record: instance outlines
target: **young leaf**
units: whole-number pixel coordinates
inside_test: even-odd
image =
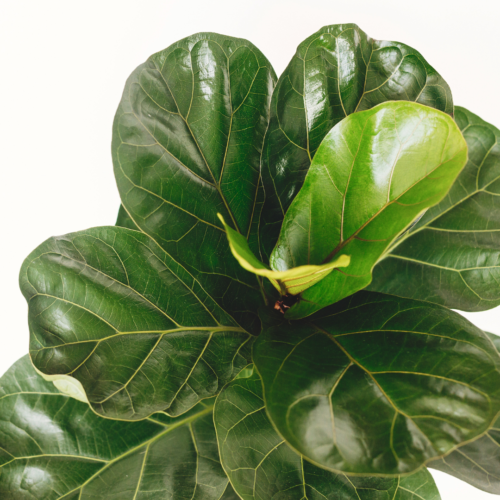
[[[441,460],[430,462],[429,467],[445,472],[458,478],[482,490],[496,495],[500,495],[500,418],[498,418],[485,435],[459,448],[455,451]],[[496,346],[500,352],[500,337],[492,334],[488,334]]]
[[[406,234],[374,269],[373,282],[369,289],[434,302],[451,308],[469,311],[481,311],[500,306],[500,130],[463,108],[456,107],[455,112],[456,120],[468,144],[469,157],[468,162],[446,197],[437,205],[429,210],[419,222]]]
[[[181,418],[172,419],[160,414],[139,422],[125,422],[103,419],[91,412],[88,406],[58,392],[52,384],[43,380],[32,367],[28,355],[18,361],[0,380],[0,497],[5,499],[82,500],[102,499],[141,500],[163,497],[178,500],[189,498],[197,500],[219,500],[228,488],[228,481],[220,464],[212,415],[212,402],[202,403]]]
[[[417,102],[453,115],[453,104],[450,88],[440,75],[425,60],[419,52],[401,43],[373,40],[354,24],[326,26],[303,41],[278,82],[273,94],[270,120],[264,147],[262,174],[266,193],[265,207],[262,214],[261,233],[263,252],[268,259],[278,236],[284,215],[303,184],[306,174],[320,144],[332,127],[352,113],[368,109],[387,101],[401,100]]]
[[[286,271],[274,271],[270,269],[261,262],[257,258],[250,249],[247,241],[244,236],[234,230],[226,224],[222,216],[219,213],[219,217],[226,230],[228,241],[233,255],[242,267],[248,271],[260,276],[268,278],[275,288],[283,295],[295,295],[300,293],[326,277],[334,268],[345,267],[349,265],[350,258],[344,254],[331,262],[318,266],[306,265],[290,269]]]
[[[255,371],[250,377],[235,380],[227,385],[217,398],[214,410],[214,417],[222,464],[234,488],[243,500],[267,500],[273,498],[285,498],[289,500],[317,499],[332,500],[440,500],[440,495],[430,473],[424,469],[411,476],[393,478],[373,477],[352,477],[327,471],[312,464],[293,451],[274,429],[271,422],[266,414],[260,377]]]
[[[301,191],[294,200],[285,217],[278,242],[271,256],[271,268],[281,271],[301,265],[327,263],[342,253],[351,257],[348,268],[334,271],[303,294],[302,299],[287,312],[287,318],[294,319],[304,317],[365,287],[370,283],[372,268],[393,240],[420,215],[443,198],[465,164],[467,157],[467,147],[459,128],[448,115],[423,105],[406,102],[389,102],[366,111],[350,115],[331,130],[318,149]]]
[[[500,410],[500,357],[486,335],[456,313],[438,305],[371,292],[360,292],[305,321],[269,323],[254,345],[253,360],[262,378],[267,412],[282,437],[296,450],[314,463],[333,471],[351,473],[397,475],[414,471],[431,460],[444,456],[463,443],[473,439],[488,430]]]
[[[210,33],[199,33],[178,42],[151,57],[134,71],[128,80],[114,121],[112,150],[115,174],[122,202],[134,224],[150,236],[181,265],[196,278],[202,287],[256,334],[259,327],[255,312],[261,302],[261,295],[255,278],[243,270],[231,256],[226,244],[224,231],[216,213],[222,213],[235,229],[246,237],[255,240],[256,225],[254,221],[262,204],[260,165],[264,136],[268,125],[270,101],[276,78],[270,63],[256,47],[246,40]]]
[[[241,326],[208,295],[198,281],[147,236],[137,231],[115,227],[97,228],[47,240],[28,257],[22,267],[20,279],[21,289],[29,304],[30,352],[35,367],[46,375],[70,376],[80,382],[94,411],[106,417],[139,420],[157,411],[165,411],[174,416],[182,414],[202,399],[213,396],[247,363],[248,345],[251,335]]]

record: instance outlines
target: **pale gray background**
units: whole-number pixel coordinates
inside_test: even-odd
[[[0,309],[2,328],[0,335],[0,374],[28,350],[27,307],[17,287],[18,272],[24,258],[47,237],[96,226],[114,224],[119,201],[112,170],[110,150],[112,120],[127,76],[151,54],[190,34],[200,31],[212,31],[249,39],[263,51],[280,75],[301,41],[325,24],[355,22],[373,38],[401,41],[419,50],[451,85],[455,103],[466,107],[500,127],[500,101],[498,95],[500,75],[499,40],[500,1],[496,0],[327,0],[231,0],[188,1],[156,0],[0,0],[0,211],[2,218],[0,253],[1,270]],[[485,500],[493,497],[441,473],[434,472],[443,500]],[[500,334],[500,311],[492,311],[464,315],[481,327]]]

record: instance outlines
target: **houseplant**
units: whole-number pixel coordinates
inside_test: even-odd
[[[113,164],[122,202],[116,227],[96,228],[46,240],[25,261],[19,279],[29,305],[30,357],[21,358],[2,378],[0,400],[0,491],[5,498],[82,499],[89,498],[296,499],[436,499],[440,496],[426,467],[439,468],[492,493],[500,493],[497,418],[500,411],[500,342],[450,309],[485,310],[500,304],[496,208],[500,186],[499,131],[465,109],[454,107],[449,86],[416,50],[400,43],[373,41],[355,25],[326,26],[303,42],[279,81],[263,53],[247,41],[209,33],[193,35],[152,56],[128,79],[113,127]]]

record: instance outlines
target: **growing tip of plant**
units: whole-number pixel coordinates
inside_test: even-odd
[[[283,271],[279,271],[271,269],[260,261],[251,250],[245,237],[226,224],[223,216],[219,212],[218,217],[224,226],[232,254],[244,269],[257,275],[268,278],[273,285],[280,293],[284,297],[296,297],[305,290],[320,281],[336,268],[343,267],[347,267],[350,263],[350,256],[346,255],[341,255],[336,259],[321,265],[305,265]],[[288,304],[290,300],[285,301]]]

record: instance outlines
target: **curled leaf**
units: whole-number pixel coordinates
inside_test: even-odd
[[[263,264],[253,253],[250,248],[246,239],[239,233],[226,224],[222,215],[218,214],[219,218],[225,227],[231,251],[233,255],[244,269],[259,276],[268,278],[275,288],[283,295],[297,295],[323,279],[336,268],[349,266],[350,261],[350,257],[346,255],[342,255],[328,263],[320,265],[304,265],[292,268],[285,271],[276,271]]]

